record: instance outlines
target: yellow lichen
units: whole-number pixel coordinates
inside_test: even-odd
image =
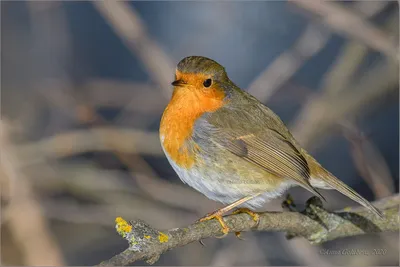
[[[128,233],[132,230],[132,226],[126,221],[121,217],[117,217],[115,220],[117,232],[121,235],[124,235]]]
[[[167,235],[161,232],[159,232],[159,234],[158,238],[160,242],[161,243],[168,242],[168,238],[169,239]]]
[[[345,207],[343,210],[347,212],[351,211],[353,209],[350,207]]]
[[[144,238],[149,239],[152,237],[148,235],[144,235]]]

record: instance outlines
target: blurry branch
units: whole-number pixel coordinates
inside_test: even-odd
[[[80,163],[57,163],[57,161],[53,161],[48,164],[40,164],[29,167],[30,175],[32,186],[38,193],[40,202],[46,217],[63,221],[77,223],[88,223],[104,225],[110,225],[116,216],[125,216],[131,218],[142,218],[155,224],[159,227],[171,227],[177,224],[179,220],[191,221],[196,216],[194,212],[189,212],[185,210],[173,209],[169,206],[144,196],[132,180],[127,179],[129,175],[121,171],[100,169],[94,164]],[[75,199],[83,199],[97,204],[84,204],[69,200],[67,201],[50,199],[48,196],[58,192],[67,193]],[[9,215],[6,211],[3,217],[7,222]]]
[[[211,200],[205,198],[199,193],[186,186],[178,184],[175,184],[159,178],[156,174],[150,175],[143,175],[137,172],[136,177],[137,186],[154,199],[173,206],[193,211],[200,215],[207,213],[213,207],[218,208],[217,203]]]
[[[84,205],[68,201],[49,201],[44,199],[40,202],[44,208],[46,217],[67,222],[76,223],[89,223],[110,226],[114,219],[118,216],[125,216],[131,218],[140,218],[144,220],[150,221],[158,227],[172,227],[182,220],[190,221],[194,217],[193,214],[177,209],[172,209],[165,205],[161,205],[157,202],[149,200],[139,195],[114,195],[114,199],[112,199],[113,195],[108,194],[106,199],[102,202],[108,202],[104,204],[92,204]],[[111,202],[108,200],[114,200]]]
[[[136,153],[156,155],[161,154],[158,138],[153,134],[125,133],[115,129],[92,129],[88,131],[83,131],[55,136],[49,139],[43,140],[31,147],[31,152],[24,150],[22,155],[37,155],[31,158],[36,162],[52,156],[63,157],[90,151],[111,151],[132,170],[134,161],[130,161],[125,154],[130,153]],[[170,97],[170,76],[173,72],[172,61],[148,35],[144,25],[135,11],[128,3],[113,1],[101,1],[92,3],[104,17],[134,54],[140,57],[153,79],[163,91],[165,96]],[[131,108],[145,112],[159,108],[164,106],[163,99],[148,85],[140,87],[142,93],[140,98],[127,97],[123,94],[114,93],[115,98],[110,100],[109,95],[105,93],[106,88],[113,88],[114,92],[116,86],[122,89],[131,86],[129,92],[132,93],[132,89],[137,89],[135,84],[125,85],[121,83],[116,84],[102,81],[86,85],[85,89],[91,88],[88,92],[94,96],[95,101],[89,104],[77,103],[75,99],[60,91],[43,94],[51,98],[51,105],[58,105],[64,111],[72,110],[77,111],[73,115],[83,122],[105,121],[96,112],[93,106],[100,104],[111,104],[114,99],[118,101],[122,98],[131,100],[125,105],[125,109]],[[148,176],[144,175],[139,181],[148,181],[141,184],[144,189],[156,182]],[[205,207],[198,202],[192,202],[199,207]],[[174,191],[174,184],[167,187]],[[39,153],[42,157],[36,154],[37,150],[45,153]],[[179,200],[175,203],[188,204]],[[160,98],[160,104],[153,103]],[[181,190],[189,194],[189,190]],[[108,97],[101,99],[101,95]],[[152,103],[151,106],[145,103]],[[69,102],[61,101],[65,99]]]
[[[45,135],[58,130],[63,124],[72,122],[75,114],[70,111],[75,110],[73,105],[74,99],[72,99],[73,93],[73,87],[69,78],[68,68],[71,62],[71,36],[66,11],[62,3],[55,1],[28,1],[27,5],[31,20],[30,27],[32,31],[31,35],[32,40],[31,55],[34,63],[31,67],[32,78],[31,85],[37,91],[46,99],[50,106],[49,122],[45,128],[41,130]],[[60,119],[60,112],[66,116],[66,120]],[[54,91],[49,92],[48,87]]]
[[[17,154],[24,158],[19,163],[24,166],[43,163],[50,159],[75,155],[86,152],[99,151],[113,152],[130,170],[132,176],[136,177],[138,185],[148,193],[153,190],[150,195],[161,201],[178,207],[200,212],[205,210],[206,201],[201,201],[194,191],[185,187],[164,182],[148,167],[145,175],[140,174],[145,165],[143,159],[139,164],[135,164],[139,157],[133,159],[126,154],[137,153],[155,155],[161,155],[162,151],[157,133],[144,132],[135,130],[127,130],[105,127],[101,128],[94,128],[61,134],[30,144],[20,145]],[[39,183],[45,186],[60,187],[74,194],[82,195],[87,199],[101,200],[109,205],[108,207],[100,207],[96,209],[104,212],[103,217],[111,218],[117,216],[116,211],[121,215],[131,217],[140,214],[141,218],[158,221],[164,225],[174,225],[176,218],[181,218],[185,214],[189,214],[182,211],[167,209],[165,205],[161,205],[154,201],[150,203],[139,196],[127,195],[122,184],[115,179],[110,179],[105,172],[84,166],[84,169],[69,166],[62,170],[56,168],[58,179],[54,179],[49,182]],[[73,206],[61,208],[54,207],[46,216],[63,220],[81,222],[90,220],[90,215],[95,215],[100,213],[88,213]],[[88,111],[91,116],[90,120],[103,119],[88,107]],[[183,195],[192,200],[181,203]],[[69,176],[62,180],[60,174]],[[43,179],[43,173],[38,175]],[[44,171],[43,165],[40,171]],[[136,203],[134,204],[124,204],[122,203]],[[54,162],[51,167],[55,168]],[[70,212],[68,217],[66,211]],[[156,191],[154,186],[158,187]]]
[[[102,151],[106,151],[114,153],[121,162],[127,166],[133,176],[136,176],[139,186],[152,197],[165,203],[172,204],[176,207],[190,209],[191,211],[202,212],[207,205],[207,201],[201,201],[199,195],[192,190],[179,185],[163,182],[145,161],[139,156],[129,156],[128,154],[140,154],[156,156],[163,154],[159,142],[158,134],[136,130],[124,130],[108,127],[94,128],[54,136],[31,145],[25,145],[21,150],[20,154],[25,156],[28,160],[24,162],[30,164],[46,160],[46,158],[71,156],[85,152]],[[91,105],[84,103],[80,103],[80,106],[76,105],[78,119],[84,122],[101,123],[103,124],[107,122]],[[182,195],[193,201],[188,201],[182,202]],[[160,184],[164,185],[159,187],[155,186]],[[144,171],[145,175],[139,174]],[[99,83],[104,85],[104,81]],[[111,84],[105,84],[106,87]],[[27,161],[31,158],[31,162]]]
[[[172,91],[171,90],[170,84],[175,67],[173,61],[151,37],[147,33],[145,25],[142,21],[130,2],[110,0],[111,1],[94,1],[92,2],[95,7],[114,30],[135,56],[139,57],[153,80],[158,86],[164,99],[169,99]],[[125,109],[130,108],[137,102],[133,100],[131,103],[127,104],[115,121],[119,122],[125,119]],[[153,119],[148,119],[142,122],[142,127],[147,126],[153,122]]]
[[[346,89],[352,89],[350,85],[349,85],[363,61],[367,55],[368,51],[367,47],[361,44],[354,41],[348,41],[345,45],[341,52],[339,54],[332,66],[325,76],[322,87],[322,91],[327,95],[337,95]],[[387,28],[391,28],[391,25],[398,24],[389,19],[388,23]]]
[[[313,144],[316,144],[315,140],[334,125],[342,121],[343,117],[349,114],[359,112],[372,107],[369,103],[377,105],[379,98],[383,97],[387,94],[394,93],[398,84],[398,66],[397,62],[389,60],[383,61],[371,68],[356,82],[352,80],[367,52],[363,46],[358,45],[354,42],[349,42],[343,49],[335,63],[325,76],[322,91],[320,95],[316,95],[305,104],[294,125],[294,134],[299,141],[304,145],[308,145],[309,140],[314,140]],[[387,19],[384,25],[386,31],[398,37],[398,20],[397,13]],[[332,119],[329,117],[333,115]]]
[[[157,133],[144,132],[136,130],[128,130],[104,127],[59,134],[31,144],[19,145],[17,151],[21,158],[20,165],[27,166],[44,162],[48,159],[52,159],[72,156],[87,152],[100,151],[107,151],[116,154],[121,161],[128,166],[140,189],[156,200],[202,214],[211,206],[216,203],[205,199],[199,194],[191,189],[180,185],[176,185],[158,178],[158,176],[139,155],[126,155],[137,153],[154,156],[161,155],[162,151],[159,145]],[[68,165],[68,167],[61,169],[52,163],[52,167],[56,169],[59,179],[50,180],[42,176],[38,184],[52,188],[61,187],[75,194],[81,192],[87,198],[93,196],[104,200],[106,191],[117,191],[121,193],[126,191],[126,185],[114,178],[110,179],[112,175],[107,174],[105,170],[99,172],[87,165],[81,166]],[[60,173],[69,176],[64,179]],[[40,170],[45,170],[43,165]],[[187,200],[182,202],[182,198]]]
[[[399,59],[398,48],[396,44],[383,32],[357,14],[350,10],[345,8],[334,2],[314,0],[313,1],[305,0],[293,0],[290,2],[310,12],[314,15],[317,15],[322,21],[326,25],[338,33],[343,34],[350,38],[357,39],[371,48],[376,50],[387,56],[389,58],[398,61]]]
[[[83,197],[88,200],[107,202],[106,195],[108,194],[132,194],[140,192],[138,191],[127,178],[128,175],[121,171],[103,169],[99,168],[96,164],[83,161],[68,163],[59,163],[59,161],[53,161],[48,164],[38,164],[29,168],[32,178],[31,178],[34,186],[39,192],[46,193],[67,191],[72,195],[79,197]]]
[[[132,176],[136,176],[138,185],[146,192],[155,199],[160,200],[164,203],[172,204],[176,207],[184,208],[188,208],[193,211],[194,210],[198,212],[205,209],[206,205],[205,201],[201,201],[200,195],[192,190],[183,186],[170,183],[166,186],[159,187],[157,188],[153,186],[154,184],[159,185],[161,184],[166,185],[161,180],[157,178],[158,176],[141,156],[135,155],[128,155],[128,153],[124,152],[117,147],[114,139],[109,136],[104,136],[100,139],[109,150],[115,154],[120,161],[128,167]],[[159,141],[148,142],[143,138],[139,138],[135,141],[139,141],[142,146],[147,148],[151,144],[157,144],[160,149]],[[199,201],[186,201],[182,203],[183,195],[190,199]],[[141,146],[135,143],[132,147],[138,152]],[[98,121],[103,119],[99,116],[97,116]],[[156,153],[152,153],[152,155],[157,155]],[[146,174],[144,176],[140,173]],[[173,192],[173,194],[168,194]]]
[[[66,157],[91,151],[107,151],[114,152],[119,159],[128,166],[132,173],[137,174],[131,170],[135,167],[126,154],[131,153],[137,153],[155,155],[161,155],[162,153],[157,134],[137,131],[105,128],[93,128],[88,131],[78,131],[59,135],[31,144],[22,146],[19,153],[26,158],[25,164],[37,163],[53,157]],[[165,99],[160,98],[158,93],[148,85],[142,85],[101,80],[84,85],[84,91],[90,94],[88,98],[96,99],[89,103],[82,102],[60,90],[46,90],[44,94],[51,105],[55,106],[70,115],[85,123],[103,122],[107,121],[98,114],[93,106],[102,105],[112,105],[122,100],[131,99],[125,105],[125,109],[132,109],[144,112],[155,111],[165,105]],[[165,96],[170,97],[169,85],[170,81],[170,76],[173,71],[171,60],[147,34],[144,25],[134,10],[128,3],[114,1],[92,2],[98,10],[132,51],[140,57],[155,81],[163,91]],[[167,187],[165,185],[157,190],[159,198],[164,195],[162,189],[166,188],[167,192],[185,192],[186,196],[193,195],[191,190],[171,184]],[[139,177],[139,184],[145,189],[149,185],[158,184],[154,174],[151,179],[147,174]],[[204,207],[203,202],[183,202],[177,198],[175,204],[181,203],[180,206],[189,207]],[[132,94],[132,90],[140,91],[140,98],[128,97],[127,93]],[[110,99],[111,88],[114,97]],[[192,196],[190,199],[199,199]],[[147,116],[146,121],[151,121]],[[76,113],[70,113],[72,109]],[[166,198],[173,200],[173,197]]]
[[[66,78],[65,68],[68,62],[71,53],[70,46],[70,34],[68,30],[68,23],[66,13],[61,3],[49,1],[50,2],[27,2],[29,14],[30,14],[33,40],[33,51],[37,53],[36,56],[42,60],[36,60],[35,63],[40,65],[33,69],[42,78],[44,76],[59,76],[56,78]]]
[[[365,179],[368,184],[371,188],[375,195],[375,199],[383,198],[392,195],[394,192],[394,188],[393,179],[390,173],[390,170],[383,157],[376,146],[362,133],[353,125],[347,122],[344,126],[344,135],[350,143],[351,154],[356,167],[361,177]]]
[[[356,1],[352,3],[353,8],[359,13],[365,16],[370,17],[383,10],[390,2],[388,1]]]
[[[170,84],[172,76],[174,72],[174,63],[155,41],[150,38],[147,33],[144,24],[132,6],[132,4],[128,2],[118,1],[113,0],[111,1],[94,1],[92,2],[95,7],[130,49],[139,57],[147,69],[149,73],[162,91],[163,95],[168,99],[171,93]]]
[[[305,62],[324,48],[326,44],[331,36],[331,33],[326,29],[316,24],[312,24],[307,26],[304,32],[291,48],[280,55],[270,64],[266,70],[259,75],[253,83],[249,86],[248,91],[262,101],[266,101],[286,82],[297,72]],[[367,5],[370,7],[368,10],[360,9],[360,12],[366,19],[381,11],[388,3],[383,1],[378,5]],[[362,8],[362,5],[357,5],[356,8]]]
[[[336,59],[331,68],[325,76],[323,84],[324,91],[328,94],[337,94],[344,90],[344,89],[348,88],[348,85],[364,59],[368,52],[368,48],[363,45],[353,41],[349,41],[345,46]]]
[[[87,96],[87,101],[94,109],[104,107],[109,107],[123,109],[113,120],[114,125],[126,125],[133,121],[134,121],[136,128],[146,128],[160,118],[160,114],[162,114],[163,109],[166,105],[167,100],[163,97],[160,96],[160,91],[154,90],[154,85],[142,83],[128,82],[124,82],[116,80],[96,79],[86,83],[83,88]],[[142,116],[144,112],[146,116]]]
[[[321,50],[325,45],[330,37],[330,33],[324,33],[320,27],[316,25],[309,25],[300,38],[296,42],[292,48],[279,55],[268,67],[265,71],[258,76],[254,82],[249,87],[247,91],[262,101],[265,101],[287,81],[291,78],[302,65],[306,61]]]
[[[157,174],[152,169],[141,157],[136,155],[131,156],[127,154],[139,153],[142,154],[159,155],[163,154],[159,142],[158,134],[153,133],[128,130],[124,131],[108,128],[108,127],[100,130],[91,128],[88,133],[83,132],[80,137],[85,136],[81,146],[77,145],[77,140],[70,137],[67,139],[73,143],[67,143],[60,140],[57,142],[51,142],[57,144],[62,153],[68,152],[73,148],[79,148],[72,152],[82,153],[81,147],[88,148],[88,144],[93,143],[89,148],[100,148],[114,153],[119,160],[128,168],[132,176],[136,176],[139,186],[152,197],[165,203],[172,204],[176,207],[183,208],[188,208],[198,212],[204,210],[208,202],[202,201],[188,201],[182,202],[182,196],[186,196],[188,199],[201,200],[193,190],[186,188],[182,186],[169,183],[168,186],[159,179]],[[98,8],[112,18],[120,12],[134,20],[133,21],[131,27],[140,27],[136,35],[141,34],[135,38],[142,38],[140,42],[150,42],[144,34],[141,23],[135,13],[130,14],[127,3],[110,1],[108,2],[94,2],[95,5],[99,4]],[[82,103],[77,113],[83,113],[87,115],[77,117],[84,122],[101,123],[108,123],[90,104]],[[151,55],[151,51],[147,51],[150,63],[157,67],[159,67],[154,60],[155,55]],[[117,23],[124,23],[119,18],[114,22],[118,24],[114,27],[125,27]],[[129,34],[126,30],[133,30],[131,29],[123,28],[123,34]],[[131,101],[127,108],[132,106],[137,102]],[[164,186],[156,188],[154,184],[158,185],[163,184]],[[160,70],[164,73],[169,71],[161,68]],[[144,99],[140,98],[141,104],[144,105]],[[114,119],[119,122],[121,115]],[[138,50],[139,54],[144,51]],[[140,174],[140,172],[145,173],[145,175]],[[115,134],[120,132],[119,136]],[[167,82],[164,80],[159,82]],[[173,192],[175,194],[167,194]],[[62,156],[67,156],[63,153]],[[131,133],[135,133],[135,136]],[[154,98],[159,99],[159,97]]]
[[[22,157],[26,158],[25,164],[33,164],[50,158],[59,157],[67,157],[87,152],[100,151],[108,151],[112,152],[118,151],[122,153],[137,153],[155,155],[162,155],[162,150],[159,142],[159,138],[157,133],[136,130],[107,127],[100,127],[87,130],[79,130],[57,135],[29,144],[19,146],[18,152]],[[104,143],[105,139],[109,143]],[[34,161],[29,163],[29,160]]]
[[[286,232],[293,236],[300,236],[305,238],[313,244],[319,244],[339,238],[365,234],[399,230],[399,212],[400,195],[395,195],[374,203],[383,212],[386,219],[379,218],[362,208],[353,209],[346,209],[346,212],[329,212],[322,207],[322,203],[318,198],[314,197],[307,201],[306,209],[304,213],[292,212],[278,212],[260,213],[260,220],[258,225],[251,217],[246,214],[229,215],[224,218],[231,232],[256,231],[273,231]],[[154,229],[146,223],[140,220],[132,221],[129,224],[121,218],[117,218],[117,230],[130,244],[129,248],[108,260],[99,264],[103,266],[110,265],[114,266],[121,265],[127,265],[139,260],[145,260],[150,264],[155,263],[163,253],[174,248],[188,244],[206,238],[221,235],[221,226],[216,220],[212,220],[195,224],[182,228],[177,228],[162,232]]]
[[[323,94],[312,99],[306,104],[296,120],[292,128],[293,134],[300,143],[306,147],[310,147],[310,142],[312,139],[315,146],[316,140],[324,134],[327,130],[332,128],[337,123],[341,121],[343,117],[349,114],[354,115],[358,112],[365,111],[365,108],[370,108],[377,104],[377,100],[386,95],[394,93],[398,90],[398,66],[381,62],[366,72],[362,79],[360,79],[358,83],[349,85],[340,95],[335,95],[331,96]]]
[[[185,186],[176,184],[160,179],[158,176],[148,163],[138,155],[134,155],[127,159],[126,165],[128,163],[135,172],[136,180],[138,187],[154,199],[173,206],[194,211],[201,215],[207,212],[213,207],[217,208],[216,202],[205,198],[199,193]]]
[[[154,197],[158,200],[172,204],[176,207],[185,208],[199,212],[204,210],[207,203],[206,201],[194,201],[199,199],[191,189],[169,183],[168,186],[160,180],[154,172],[149,173],[150,167],[146,169],[147,174],[141,175],[137,170],[142,169],[147,163],[136,156],[134,160],[126,154],[137,153],[154,156],[162,154],[157,133],[146,132],[135,130],[124,130],[108,127],[94,128],[57,135],[37,142],[33,144],[22,145],[19,150],[19,154],[25,158],[24,165],[39,163],[55,157],[68,157],[86,152],[101,151],[106,151],[114,153],[129,169],[133,176],[138,176],[138,184],[147,192],[146,188],[149,186],[154,189],[153,185],[162,183],[164,186],[160,187],[150,195]],[[106,123],[106,121],[101,115],[97,114],[94,105],[98,104],[97,102],[88,104],[83,102],[79,103],[73,98],[69,98],[70,102],[69,105],[75,110],[77,119],[85,123],[89,122],[94,123]],[[137,89],[138,84],[126,84],[109,81],[100,80],[85,85],[85,89],[97,96],[96,90],[101,90],[105,96],[104,91],[112,88],[117,85],[120,90],[128,90]],[[138,99],[134,99],[127,107],[133,107],[135,103],[142,106],[146,104],[146,97]],[[152,98],[157,99],[161,99],[154,93],[146,91],[148,103],[154,102]],[[194,200],[182,202],[182,195]],[[174,194],[167,196],[164,192],[176,192]],[[141,163],[139,168],[135,162],[139,160]],[[61,99],[62,95],[54,98]],[[61,104],[63,101],[54,101]],[[148,85],[138,85],[142,87]]]
[[[47,101],[51,108],[55,108],[60,111],[66,116],[71,119],[75,120],[79,114],[73,112],[77,110],[78,104],[77,100],[71,95],[71,93],[66,86],[63,81],[54,80],[52,81],[47,81],[46,83],[42,83],[38,90],[41,94]]]
[[[124,107],[128,111],[143,112],[147,114],[153,114],[159,116],[166,104],[166,100],[160,97],[160,92],[153,90],[154,86],[150,84],[142,83],[128,82],[116,80],[96,79],[88,82],[82,87],[87,96],[87,99],[93,107],[108,107],[119,108]]]
[[[149,164],[139,155],[129,155],[118,151],[114,151],[115,155],[128,167],[132,175],[135,176],[138,187],[154,199],[162,202],[163,203],[172,205],[176,208],[184,208],[198,213],[202,213],[209,208],[208,202],[213,206],[214,202],[210,200],[204,200],[199,193],[195,192],[191,189],[186,187],[161,180]],[[113,148],[110,143],[110,148]],[[185,199],[185,201],[181,200]]]
[[[1,163],[0,167],[1,179],[13,180],[13,193],[6,208],[9,220],[7,224],[13,237],[21,250],[25,265],[40,266],[48,265],[51,266],[61,266],[65,264],[61,253],[56,241],[53,238],[45,218],[41,207],[36,199],[31,185],[29,181],[18,167],[18,158],[16,157],[14,149],[10,139],[10,134],[8,125],[4,120],[0,122],[1,130],[0,136],[1,148]]]

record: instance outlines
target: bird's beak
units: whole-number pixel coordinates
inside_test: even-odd
[[[173,86],[184,86],[182,85],[187,84],[182,80],[176,80],[171,83]]]

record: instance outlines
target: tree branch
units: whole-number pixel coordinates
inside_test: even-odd
[[[116,33],[126,45],[142,62],[148,71],[149,74],[158,85],[165,98],[168,100],[171,94],[170,82],[171,78],[170,74],[174,72],[174,62],[148,34],[145,25],[131,4],[121,1],[93,1],[93,5],[109,24],[113,28]]]
[[[286,232],[290,238],[297,236],[304,237],[313,244],[319,244],[339,238],[364,234],[399,230],[399,212],[400,195],[395,195],[373,203],[385,214],[385,219],[381,219],[363,208],[347,208],[343,211],[329,212],[322,207],[322,203],[318,198],[313,197],[307,201],[306,208],[304,212],[270,212],[260,213],[260,220],[258,225],[248,214],[242,214],[230,215],[223,218],[232,232],[257,231],[265,231]],[[141,220],[136,220],[129,223],[121,218],[116,218],[116,231],[129,242],[130,247],[124,251],[99,265],[103,266],[127,265],[139,260],[145,260],[150,264],[155,263],[163,253],[174,248],[207,238],[221,235],[221,226],[216,220],[212,220],[193,224],[186,227],[173,229],[163,232],[154,229]]]
[[[339,4],[326,1],[315,0],[311,1],[305,0],[295,0],[290,2],[317,16],[323,24],[325,24],[338,33],[357,40],[363,43],[373,49],[380,52],[385,55],[390,59],[399,60],[398,47],[382,30],[378,28],[358,14],[351,10],[347,9]]]

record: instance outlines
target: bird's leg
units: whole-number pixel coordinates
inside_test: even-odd
[[[239,208],[232,213],[233,214],[246,213],[251,216],[253,220],[258,224],[255,225],[258,225],[260,218],[258,213],[251,210],[247,208]],[[235,232],[236,237],[243,240],[241,237],[241,232]]]
[[[257,195],[249,196],[245,197],[233,203],[229,204],[229,205],[209,214],[208,214],[204,217],[200,218],[197,222],[202,222],[207,221],[213,219],[217,219],[221,225],[222,227],[223,236],[219,237],[221,238],[224,237],[228,234],[230,229],[229,228],[224,221],[222,215],[236,207],[255,197],[259,195],[260,194],[255,194]]]

